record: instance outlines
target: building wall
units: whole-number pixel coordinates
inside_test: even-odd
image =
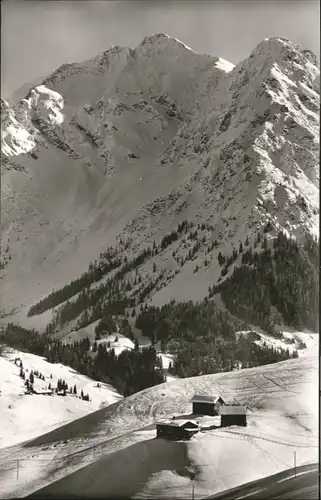
[[[194,402],[193,405],[193,413],[196,414],[206,415],[213,416],[218,414],[216,410],[215,412],[214,404],[212,403],[200,403]]]
[[[221,427],[231,426],[234,425],[243,426],[247,426],[247,424],[246,415],[221,415]]]
[[[178,440],[181,439],[186,439],[190,438],[193,434],[193,432],[190,432],[182,428],[176,427],[157,426],[157,436],[158,438]]]
[[[219,409],[224,405],[221,403],[216,403],[215,405],[214,403],[215,415],[219,415]]]

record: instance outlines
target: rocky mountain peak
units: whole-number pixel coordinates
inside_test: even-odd
[[[173,50],[176,48],[185,49],[190,51],[196,53],[195,51],[186,45],[178,39],[170,36],[164,33],[155,33],[145,37],[135,50],[138,52],[143,48],[151,50],[156,50],[161,48],[165,48],[167,47]]]
[[[1,96],[1,111],[7,109],[9,109],[9,105],[7,101],[3,98]]]
[[[1,116],[1,127],[4,127],[12,113],[11,107],[7,101],[1,97],[1,106],[0,110]]]
[[[274,65],[278,65],[286,75],[293,75],[299,79],[303,77],[311,84],[315,77],[319,72],[319,63],[317,57],[309,50],[304,49],[302,46],[293,44],[290,40],[280,37],[271,37],[263,40],[252,52],[247,60],[250,62],[257,64],[261,62],[270,67]]]
[[[148,44],[160,43],[169,42],[171,39],[172,38],[168,35],[164,33],[160,32],[157,32],[150,35],[145,36],[140,45],[141,46]]]
[[[11,111],[5,101],[1,100],[1,113],[10,112],[10,120],[2,123],[2,154],[12,158],[4,177],[5,187],[2,202],[7,214],[3,223],[4,231],[12,240],[12,259],[6,266],[7,284],[14,283],[14,261],[20,258],[21,248],[31,270],[33,283],[38,270],[42,284],[44,272],[48,283],[60,285],[62,280],[77,277],[80,265],[84,265],[106,247],[106,238],[115,244],[117,236],[128,242],[127,250],[136,253],[150,238],[160,239],[182,220],[201,221],[213,228],[211,235],[222,252],[239,244],[246,235],[251,239],[269,219],[274,228],[281,228],[295,236],[318,232],[318,145],[319,95],[313,88],[320,72],[311,55],[282,37],[263,40],[245,60],[235,66],[217,57],[195,53],[178,40],[161,33],[146,37],[135,49],[116,46],[83,63],[64,64],[37,86]],[[22,231],[27,235],[44,234],[43,244],[35,246],[33,238],[17,239]],[[54,271],[56,264],[65,271],[59,273]],[[13,177],[13,170],[20,170],[19,177]],[[15,183],[14,196],[11,186]]]

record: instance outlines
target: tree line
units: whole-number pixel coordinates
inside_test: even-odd
[[[119,300],[125,301],[125,307],[135,306],[135,299],[128,298],[128,292],[140,282],[139,277],[134,278],[133,282],[125,279],[125,275],[141,266],[144,262],[164,250],[192,227],[194,223],[184,220],[176,228],[162,238],[159,245],[154,241],[152,246],[143,249],[129,261],[126,255],[122,258],[115,248],[109,247],[105,252],[100,254],[100,258],[89,265],[88,270],[77,279],[72,281],[60,289],[54,291],[31,307],[28,312],[28,316],[37,315],[65,303],[54,313],[54,319],[48,327],[50,333],[58,326],[62,326],[78,316],[83,311],[83,315],[79,320],[77,327],[80,328],[98,319],[104,307],[104,297],[108,296],[108,304],[113,303]],[[116,271],[113,276],[94,290],[89,290],[92,284],[98,282],[112,271]],[[140,301],[148,294],[156,283],[147,287],[142,287],[140,294]],[[85,311],[93,307],[92,315]]]
[[[238,331],[250,331],[250,329],[244,322],[217,308],[214,303],[206,298],[199,303],[187,302],[177,302],[173,300],[168,304],[161,307],[149,306],[142,307],[136,318],[135,326],[141,330],[142,334],[150,338],[153,343],[160,342],[161,350],[173,354],[174,358],[169,370],[173,374],[183,377],[187,377],[232,370],[241,365],[243,368],[281,361],[297,356],[296,352],[292,355],[288,349],[276,349],[257,341],[261,338],[253,332],[246,335],[238,335]]]
[[[34,305],[29,308],[28,317],[40,314],[59,305],[77,294],[83,289],[88,287],[92,284],[99,281],[107,274],[121,265],[121,260],[115,256],[113,249],[108,249],[105,253],[101,255],[100,259],[89,265],[88,271],[84,273],[77,279],[72,281],[60,289],[51,293],[46,297]]]
[[[0,335],[0,339],[11,347],[45,357],[49,363],[61,363],[71,367],[80,373],[93,379],[113,385],[119,392],[125,396],[165,381],[160,357],[158,357],[154,347],[147,347],[140,350],[137,343],[134,350],[124,350],[117,356],[114,349],[108,349],[104,343],[99,344],[96,352],[92,352],[89,338],[69,344],[65,344],[45,334],[41,334],[34,329],[28,330],[17,325],[10,323]]]
[[[316,240],[310,235],[306,235],[303,243],[299,244],[296,240],[289,238],[280,231],[275,238],[269,243],[265,236],[263,240],[257,238],[256,243],[262,242],[260,252],[254,251],[251,247],[242,254],[241,265],[234,267],[232,274],[221,283],[209,288],[209,298],[219,293],[229,311],[234,315],[249,323],[260,326],[271,333],[275,331],[274,324],[283,321],[287,324],[299,329],[305,327],[318,332],[319,312],[319,246]],[[278,312],[272,314],[272,307]]]

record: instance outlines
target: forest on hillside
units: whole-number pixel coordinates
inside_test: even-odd
[[[234,315],[248,323],[260,326],[273,334],[275,322],[283,323],[301,329],[305,327],[318,332],[319,318],[319,244],[312,236],[306,235],[303,244],[298,244],[296,240],[288,238],[280,231],[273,240],[268,241],[267,237],[262,238],[258,235],[255,242],[261,251],[256,250],[250,246],[242,252],[242,261],[241,266],[235,266],[230,276],[219,284],[209,288],[209,298],[219,293],[229,311]]]
[[[198,303],[172,301],[161,308],[143,306],[136,319],[135,324],[143,334],[151,339],[151,346],[141,348],[134,336],[128,320],[123,317],[120,323],[120,331],[134,341],[135,348],[122,351],[118,356],[108,342],[99,341],[110,334],[119,319],[111,316],[102,318],[95,328],[95,341],[91,343],[88,338],[71,343],[64,343],[47,334],[41,334],[33,330],[28,330],[10,323],[0,337],[1,341],[12,347],[45,357],[49,362],[60,363],[70,366],[79,372],[96,380],[112,384],[119,392],[125,396],[165,381],[161,357],[157,355],[156,345],[159,341],[162,352],[173,354],[173,362],[169,367],[169,373],[183,378],[198,375],[223,372],[241,368],[253,367],[297,357],[297,352],[290,353],[288,349],[276,349],[260,341],[260,337],[249,329],[245,323],[233,317],[230,313],[221,311],[212,301],[205,299]],[[240,334],[240,330],[247,333]]]
[[[44,357],[51,363],[59,363],[69,366],[80,373],[98,381],[112,384],[120,394],[126,396],[165,381],[162,368],[162,362],[153,347],[147,347],[139,350],[138,345],[132,350],[124,350],[117,356],[114,349],[108,349],[105,343],[94,344],[92,352],[89,339],[85,338],[81,341],[67,344],[52,338],[45,334],[41,334],[35,330],[28,330],[14,324],[9,324],[0,335],[0,341],[14,348]]]
[[[209,287],[209,299],[219,293],[231,314],[250,324],[259,326],[271,333],[275,331],[274,324],[283,322],[298,329],[307,328],[318,332],[319,298],[318,276],[319,272],[319,242],[307,233],[302,244],[288,237],[282,232],[275,233],[272,223],[268,222],[250,243],[248,236],[234,248],[231,255],[217,254],[218,264],[221,268],[221,275],[218,283]],[[217,246],[217,241],[207,241],[212,229],[204,224],[199,224],[196,230],[192,230],[193,224],[184,220],[178,227],[163,237],[158,245],[147,246],[130,259],[110,247],[89,268],[79,279],[54,292],[29,309],[29,315],[39,314],[45,310],[55,307],[52,321],[47,325],[47,333],[52,334],[70,322],[74,322],[73,329],[80,329],[101,318],[113,315],[119,317],[127,316],[132,309],[144,305],[158,287],[165,285],[167,279],[162,269],[158,270],[153,257],[164,251],[181,237],[192,245],[186,255],[187,261],[195,258],[194,253],[199,251],[200,240],[205,246],[203,250],[210,256]],[[175,249],[171,254],[181,268],[184,263]],[[153,262],[152,273],[140,272],[149,261]],[[91,287],[92,283],[97,283],[95,287]],[[206,257],[205,266],[209,263]],[[99,281],[103,276],[107,279]],[[198,270],[198,264],[193,272]]]
[[[106,296],[110,298],[109,303],[118,303],[120,291],[129,292],[137,285],[141,283],[141,276],[137,275],[133,280],[125,279],[125,275],[137,269],[149,259],[163,251],[180,237],[193,227],[193,223],[184,220],[173,230],[162,238],[158,246],[154,240],[152,246],[145,247],[133,259],[128,259],[126,255],[120,256],[126,249],[126,245],[122,241],[116,248],[108,247],[106,251],[101,253],[98,259],[89,265],[88,270],[77,279],[70,282],[58,290],[51,291],[53,292],[29,308],[28,316],[39,315],[64,303],[55,314],[54,319],[50,325],[51,329],[60,326],[73,319],[90,307],[95,308],[90,316],[86,313],[79,321],[80,327],[98,319],[103,312]],[[93,290],[90,290],[91,285],[100,282],[103,278],[107,278],[106,282],[102,283]],[[128,299],[121,302],[123,307],[131,306],[133,301]],[[144,299],[144,284],[139,289],[139,298]],[[197,233],[190,233],[191,239],[197,237]],[[205,229],[205,225],[201,226]]]
[[[271,223],[267,223],[250,243],[248,236],[230,255],[217,254],[218,265],[222,268],[219,283],[209,287],[208,297],[199,302],[177,302],[173,300],[160,308],[147,305],[147,299],[151,296],[156,283],[163,278],[162,271],[158,272],[154,260],[151,275],[140,273],[142,266],[181,238],[190,244],[186,259],[194,259],[194,251],[201,238],[207,255],[217,247],[217,241],[207,241],[212,228],[202,223],[192,230],[193,224],[184,220],[178,227],[163,237],[158,245],[154,242],[129,259],[125,256],[120,257],[111,247],[77,280],[54,292],[30,309],[29,315],[38,314],[63,300],[47,327],[44,336],[35,331],[25,330],[17,325],[9,325],[3,334],[8,345],[44,356],[50,361],[64,363],[97,380],[112,383],[122,394],[127,395],[164,381],[164,373],[156,349],[156,343],[161,352],[173,354],[173,362],[169,369],[170,373],[183,377],[226,371],[277,362],[297,356],[296,350],[273,348],[260,340],[249,325],[258,325],[274,336],[280,336],[276,326],[282,322],[297,328],[306,327],[318,331],[319,295],[319,248],[317,240],[308,235],[300,243],[281,232],[276,233]],[[136,341],[129,322],[129,315],[143,335],[150,338],[151,346],[142,350],[135,341],[135,349],[123,351],[119,356],[101,339],[116,332]],[[62,343],[54,338],[61,328],[73,321],[75,330],[96,321],[94,344],[87,339],[70,345]],[[218,293],[228,309],[224,312],[215,305],[213,298]],[[171,253],[180,266],[185,264],[176,255],[177,249]],[[107,278],[97,283],[102,276]],[[251,332],[239,335],[240,331]]]
[[[140,310],[135,322],[135,326],[140,329],[144,335],[150,338],[153,343],[160,342],[161,350],[174,355],[174,362],[170,368],[170,372],[181,377],[187,377],[233,370],[239,367],[246,368],[285,360],[293,357],[297,357],[297,353],[290,354],[289,349],[275,349],[265,344],[259,342],[261,338],[242,321],[235,318],[228,312],[221,311],[212,301],[206,299],[198,303],[188,302],[177,302],[173,300],[162,307],[146,306]],[[243,335],[238,333],[240,331],[248,331],[249,333]]]

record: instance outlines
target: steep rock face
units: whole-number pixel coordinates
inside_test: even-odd
[[[15,112],[5,100],[1,98],[1,154],[6,157],[11,157],[26,153],[34,148],[35,144],[34,138],[30,133],[24,122],[23,116],[17,116]]]
[[[164,211],[158,212],[154,227],[158,227],[163,217],[173,216],[173,221],[184,201],[188,204],[193,215],[201,221],[213,224],[220,239],[237,243],[248,231],[253,232],[270,220],[278,228],[283,228],[291,234],[301,235],[308,231],[318,235],[318,195],[319,183],[318,150],[319,96],[312,86],[319,71],[302,50],[295,48],[285,39],[269,39],[263,41],[248,58],[233,69],[217,88],[212,108],[202,120],[197,114],[190,124],[185,124],[169,144],[161,158],[160,163],[181,165],[193,161],[199,165],[197,172],[191,175],[188,182],[173,190],[179,195],[175,204],[166,204]],[[135,242],[139,243],[135,223],[130,226],[135,232]]]
[[[1,99],[2,153],[2,244],[7,250],[2,259],[3,307],[27,304],[79,274],[85,266],[120,235],[127,239],[134,253],[145,241],[160,238],[185,218],[213,226],[211,237],[218,240],[222,250],[233,247],[268,221],[296,236],[318,232],[318,196],[319,182],[318,149],[319,75],[318,62],[313,54],[281,38],[267,39],[257,46],[247,59],[235,66],[217,57],[197,54],[181,42],[161,33],[145,38],[135,50],[115,46],[87,62],[64,65],[33,89],[13,108]]]

